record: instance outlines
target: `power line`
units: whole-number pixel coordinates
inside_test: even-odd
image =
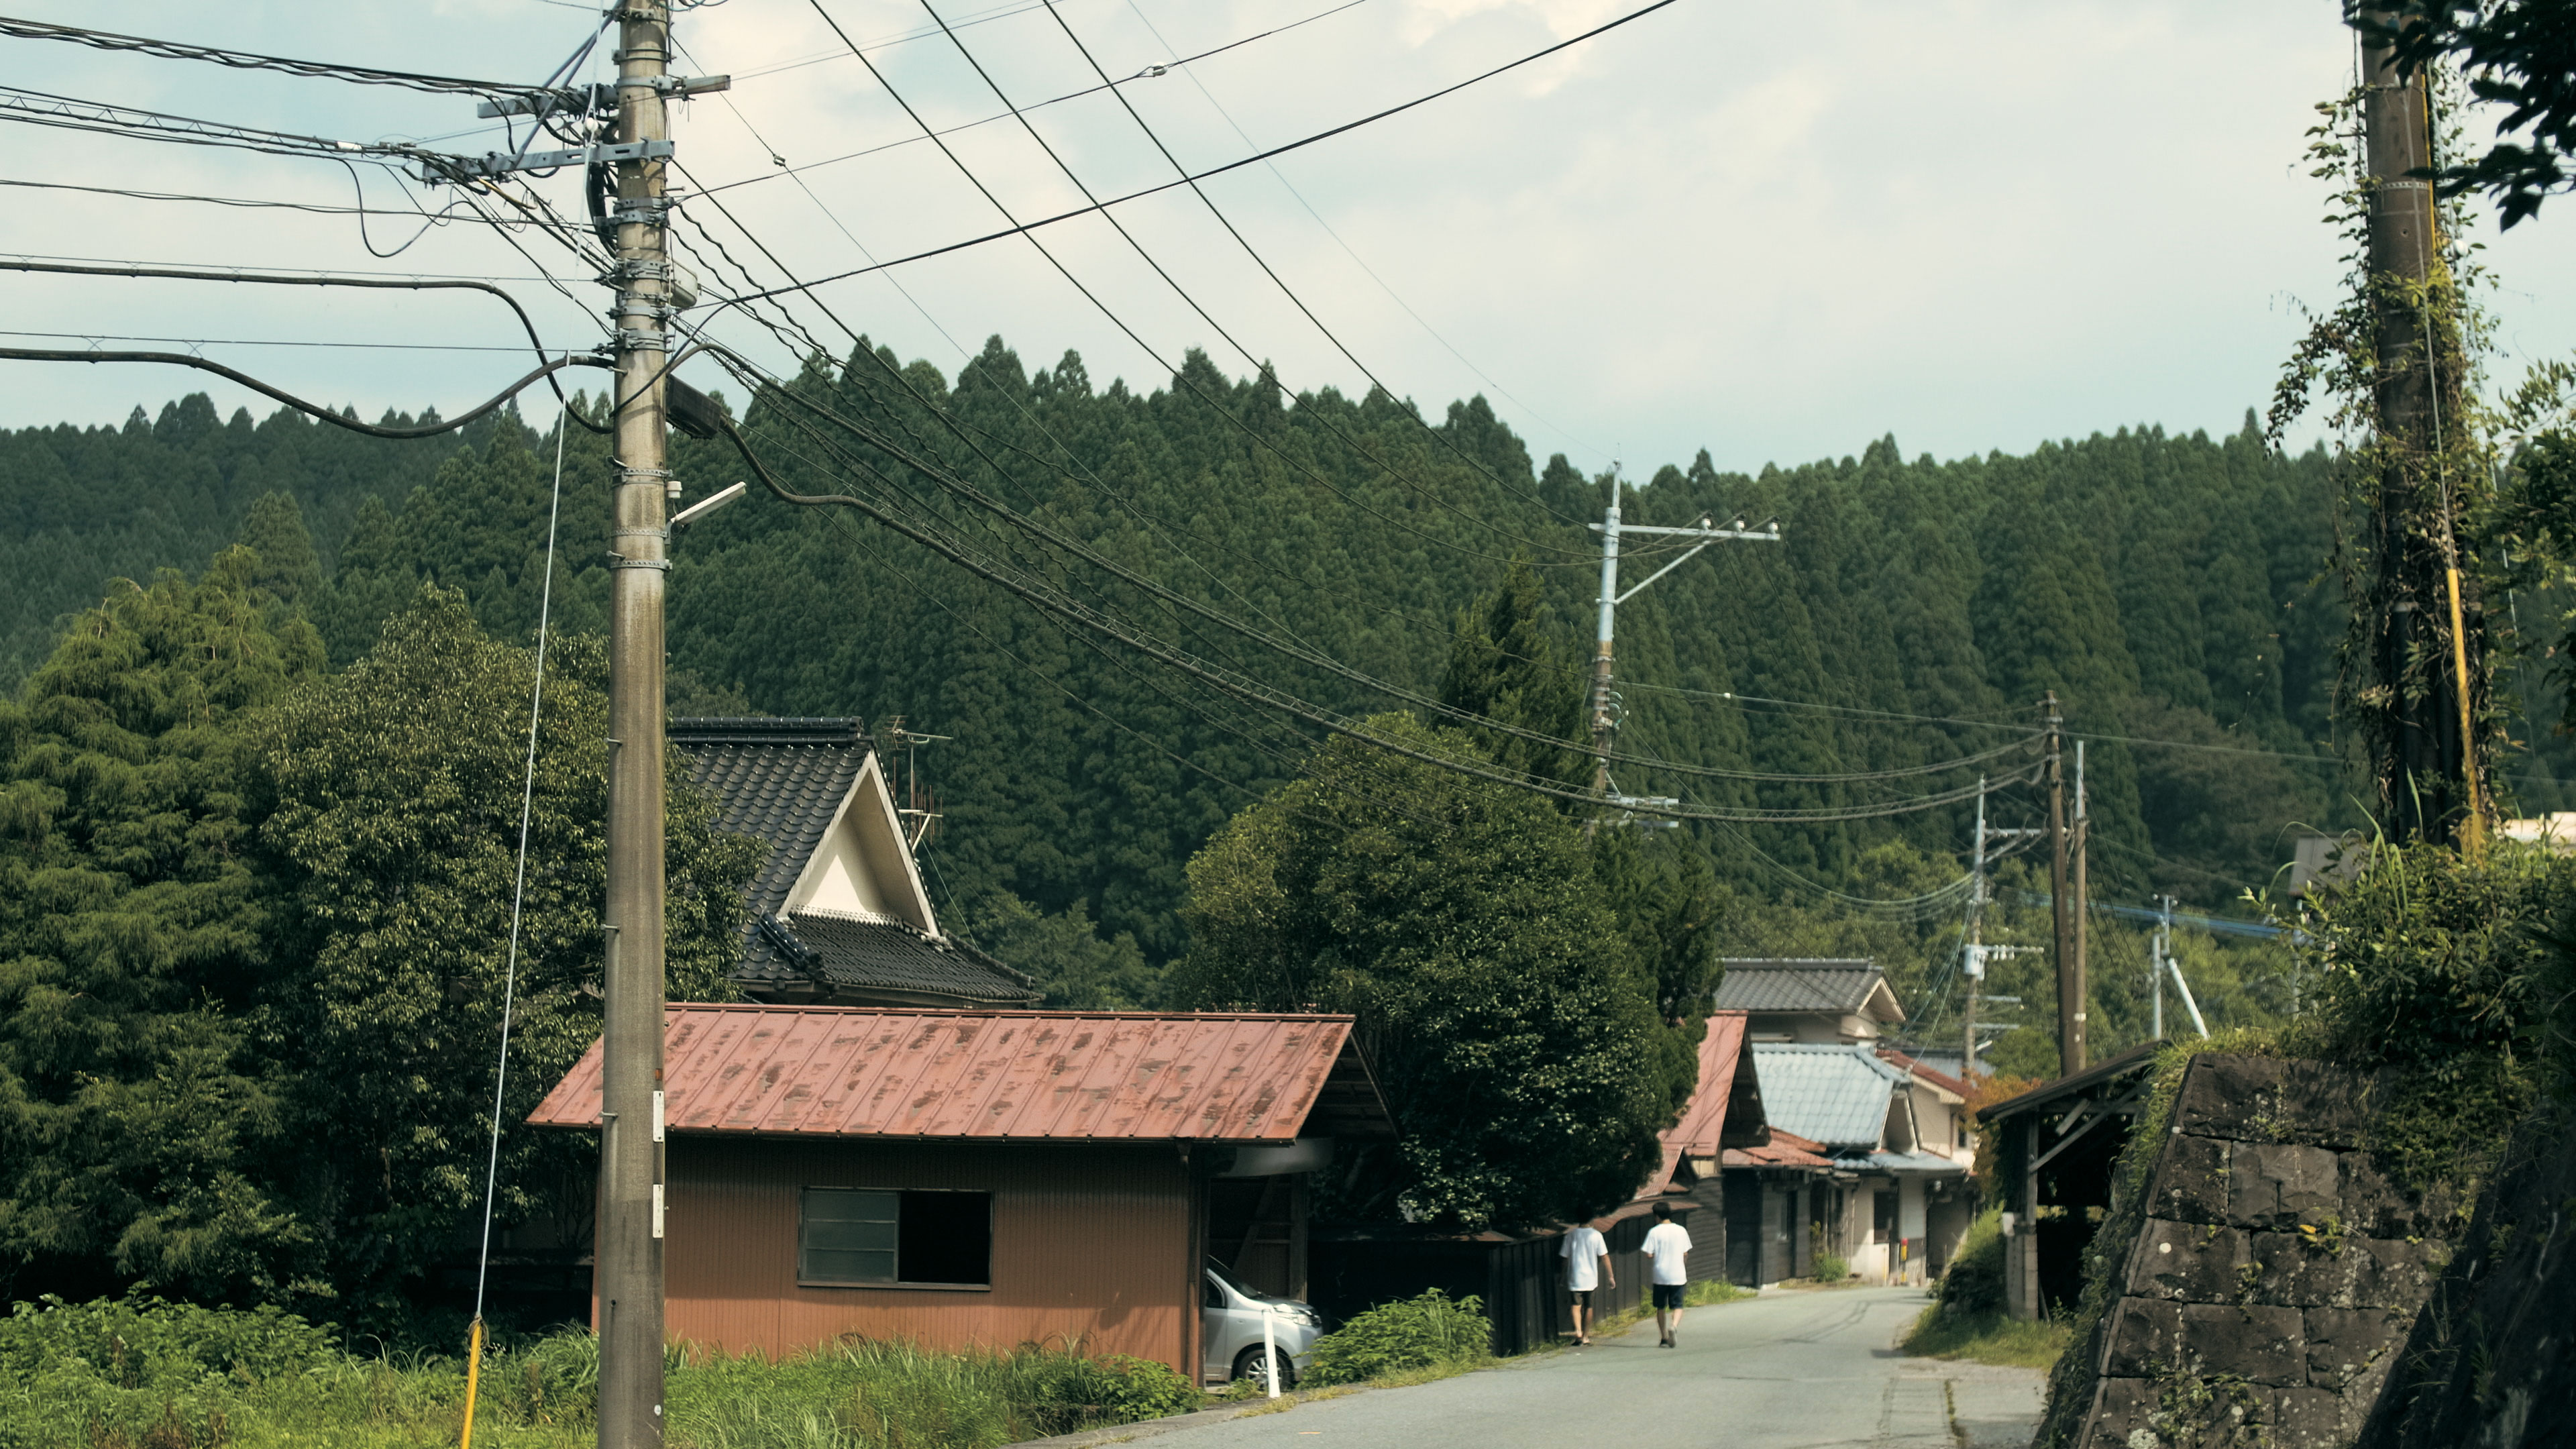
[[[337,340],[281,339],[197,338],[95,333],[31,331],[0,329],[0,336],[9,336],[75,340],[167,343],[193,347],[212,346],[252,346],[384,350],[425,350],[467,352],[520,352],[521,347],[495,345],[400,343]]]
[[[855,421],[770,378],[762,378],[747,360],[718,344],[703,342],[696,345],[722,360],[756,391],[766,385],[769,395],[811,412],[911,471],[1044,544],[1136,588],[1169,607],[1176,607],[1291,659],[1322,670],[1362,688],[1457,721],[1567,753],[1595,755],[1617,762],[1690,775],[1787,783],[1854,783],[1850,775],[1783,776],[1762,772],[1736,771],[1603,751],[1452,707],[1441,701],[1376,678],[1301,643],[1279,639],[1110,560],[1096,550],[1014,510],[954,474],[895,443],[877,430]],[[1897,812],[1966,797],[1976,792],[1972,785],[1943,797],[1911,797]],[[2027,743],[2018,741],[1959,764],[1997,757]]]
[[[1276,147],[1176,179],[990,233],[957,241],[894,259],[836,273],[775,291],[806,290],[1027,233],[1115,206],[1249,166],[1355,130],[1447,96],[1596,37],[1673,4],[1676,0],[1658,0],[1578,35],[1470,77],[1442,89]]]
[[[1075,274],[1042,240],[1023,227],[1016,233],[1025,237],[1042,258],[1106,319],[1175,380],[1231,426],[1292,469],[1305,474],[1318,485],[1342,492],[1316,469],[1286,451],[1201,388],[1184,367],[1176,368]],[[851,49],[876,81],[925,135],[931,136],[941,153],[1005,220],[1017,224],[1016,214],[944,140],[937,140],[934,129],[854,43]],[[1114,216],[1102,211],[1103,217],[1185,303],[1241,353],[1257,363],[1246,350],[1139,245]],[[1496,561],[1508,561],[1441,538],[1383,511],[1367,508],[1371,514],[1386,523],[1412,533],[1437,546]],[[1098,199],[1015,107],[1012,113],[1029,135],[1086,198],[1096,203]],[[1510,534],[1439,498],[1433,491],[1415,483],[1416,490],[1428,501],[1522,547],[1532,547],[1530,541]],[[1413,482],[1403,471],[1385,463],[1326,419],[1324,425],[1392,475]],[[1007,108],[1011,102],[962,42],[958,42],[959,52]],[[819,17],[848,43],[846,34],[820,0],[808,0]],[[1573,555],[1575,551],[1548,545],[1536,545],[1550,552]],[[928,11],[936,19],[935,8]]]
[[[1347,0],[1343,3],[1293,22],[1228,42],[1159,67],[1150,67],[1113,85],[1123,85],[1174,71],[1184,71],[1195,62],[1317,21],[1368,1]],[[894,141],[810,163],[789,166],[775,151],[769,152],[781,169],[721,184],[712,190],[728,190],[749,186],[920,143],[931,137],[907,136]],[[738,75],[737,80],[755,78],[798,66],[847,57],[845,48],[784,65],[752,70]],[[1021,109],[1033,111],[1094,95],[1107,87],[1091,86],[1032,103]],[[1007,111],[938,130],[937,136],[948,136],[1009,119]],[[926,27],[904,36],[904,40],[927,38],[940,32]],[[1045,0],[1034,0],[1007,13],[1016,14],[1037,8]],[[863,43],[860,49],[872,51],[886,48],[885,44]],[[958,21],[958,29],[982,21]]]
[[[125,35],[0,16],[0,37],[65,41],[103,50],[137,53],[163,58],[208,62],[234,69],[261,70],[361,84],[395,86],[431,92],[494,96],[530,94],[544,89],[521,84],[481,81],[288,58],[222,48]]]
[[[0,270],[137,279],[208,281],[237,284],[403,290],[473,290],[502,300],[522,326],[530,348],[542,362],[548,351],[526,309],[507,291],[485,280],[458,278],[392,277],[316,272],[277,273],[236,268],[216,269],[147,264],[0,257]],[[261,383],[226,373],[252,387],[297,407],[308,406]],[[542,368],[527,381],[543,375],[568,414],[577,416],[548,369]],[[122,358],[85,358],[81,360],[154,360],[162,355]],[[303,344],[308,345],[380,345],[399,348],[406,344]],[[76,335],[80,334],[15,334],[20,335]],[[583,424],[598,431],[585,417]]]
[[[1338,247],[1402,310],[1436,342],[1490,388],[1558,434],[1585,451],[1607,459],[1608,453],[1579,439],[1544,416],[1482,370],[1414,309],[1341,235],[1274,163],[1264,162],[1265,168]],[[1230,112],[1219,102],[1194,69],[1183,71],[1193,86],[1247,147],[1256,144]],[[1136,0],[1128,0],[1128,8],[1162,47],[1176,57],[1175,66],[1187,65]]]
[[[1189,189],[1258,268],[1336,350],[1365,376],[1374,387],[1391,398],[1397,395],[1342,340],[1313,310],[1254,247],[1197,181],[1188,180]],[[1480,460],[1473,457],[1443,430],[1431,427],[1427,421],[1407,410],[1421,428],[1461,461],[1499,487],[1511,492],[1511,487]],[[1178,174],[1187,179],[1188,171],[1155,131],[1145,120],[1123,92],[1112,89],[1112,94],[1125,112]],[[1074,31],[1054,0],[1047,0],[1046,7],[1049,15],[1106,86],[1109,77],[1089,48]],[[1584,521],[1566,515],[1549,504],[1533,490],[1531,496],[1543,508],[1562,522],[1578,525]],[[1128,233],[1122,225],[1117,228],[1142,257],[1144,250]],[[1169,276],[1148,256],[1147,261],[1168,282]],[[1077,187],[1083,186],[1068,167],[1064,169],[1068,179],[1075,179]],[[920,0],[924,7],[936,17],[936,11],[931,9],[931,0]],[[1589,562],[1589,550],[1565,550],[1570,553],[1581,552]],[[1082,187],[1085,199],[1092,199],[1088,187]],[[1283,393],[1289,392],[1284,383],[1277,383]],[[1051,146],[1047,151],[1052,160],[1056,156]],[[1024,116],[1020,118],[1025,128],[1030,125]],[[1030,135],[1035,139],[1036,131],[1029,126]],[[1235,339],[1228,335],[1227,341],[1232,344]],[[960,51],[964,52],[963,43],[959,42]],[[1000,95],[999,87],[995,87],[996,96]],[[1175,292],[1180,290],[1175,282]],[[983,72],[978,65],[979,76]],[[1220,335],[1226,335],[1220,327]],[[1113,226],[1118,225],[1112,217]]]
[[[613,364],[596,356],[574,355],[540,365],[489,400],[456,417],[414,427],[401,428],[364,424],[355,418],[301,398],[258,379],[202,357],[161,352],[0,348],[0,360],[14,360],[93,363],[116,362],[156,363],[188,367],[218,375],[301,411],[349,430],[387,439],[416,439],[456,430],[499,408],[531,384],[569,366],[609,367]]]
[[[933,528],[907,521],[881,504],[851,493],[797,494],[779,484],[729,419],[720,424],[766,487],[783,501],[802,507],[848,506],[1047,612],[1153,657],[1249,704],[1266,708],[1424,764],[1574,803],[1598,804],[1595,796],[1540,778],[1404,745],[1278,689],[1194,658],[1170,645],[1138,633],[1052,585],[977,558]],[[1981,784],[1895,803],[1807,810],[1724,810],[1655,805],[1640,812],[1679,819],[1704,819],[1737,822],[1819,822],[1875,818],[1930,809],[1971,797],[1986,786]],[[849,466],[884,481],[874,466],[852,455],[790,411],[781,410],[781,419]],[[715,344],[700,344],[757,389],[763,379],[746,361]],[[869,445],[901,457],[880,438],[868,438]],[[780,390],[774,379],[768,381],[774,395]],[[809,409],[830,415],[806,399]]]

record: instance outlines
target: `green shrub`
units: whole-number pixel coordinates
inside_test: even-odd
[[[1162,1417],[1196,1409],[1205,1396],[1189,1379],[1162,1362],[1121,1355],[1100,1359],[1054,1355],[1057,1372],[1037,1399],[1038,1411],[1063,1425],[1058,1434],[1093,1425],[1124,1423]]]
[[[1490,1357],[1491,1330],[1477,1296],[1454,1299],[1434,1288],[1414,1298],[1387,1303],[1359,1314],[1314,1345],[1307,1381],[1324,1385],[1362,1381],[1391,1373],[1468,1362]]]
[[[2357,1069],[2399,1068],[2395,1092],[2381,1104],[2374,1148],[2412,1186],[2447,1181],[2467,1197],[2537,1086],[2536,1063],[2552,1043],[2554,1020],[2568,1005],[2553,993],[2553,983],[2564,980],[2567,927],[2576,908],[2576,859],[2541,848],[2499,841],[2478,859],[2439,845],[2377,846],[2360,875],[2323,893],[2315,904],[2316,1043],[2326,1058]]]
[[[2000,1208],[1989,1208],[1974,1220],[1963,1242],[1937,1286],[1937,1298],[1944,1317],[1970,1317],[2003,1312],[2005,1305],[2005,1245],[2000,1226]]]
[[[1844,1281],[1852,1275],[1847,1259],[1833,1253],[1819,1251],[1813,1255],[1811,1268],[1813,1280],[1819,1283],[1832,1283]]]

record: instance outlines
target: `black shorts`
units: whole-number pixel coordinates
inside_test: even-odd
[[[1591,1300],[1595,1290],[1581,1289],[1569,1289],[1574,1307],[1588,1310],[1591,1305]]]
[[[1687,1284],[1658,1284],[1651,1285],[1652,1305],[1655,1309],[1678,1309],[1682,1307]]]

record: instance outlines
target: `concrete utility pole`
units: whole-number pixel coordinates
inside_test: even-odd
[[[2070,830],[2067,816],[2063,745],[2063,722],[2057,697],[2052,690],[2044,696],[2047,735],[2046,772],[2049,794],[2049,831],[2052,849],[2051,874],[2054,958],[2056,967],[2061,1077],[2083,1070],[2086,1063],[2084,1039],[2085,1018],[2076,934],[2079,911],[2074,909],[2070,889]]]
[[[1987,829],[1985,776],[1979,782],[1972,859],[1972,874],[1968,936],[1964,972],[1966,980],[1961,1081],[1972,1081],[1977,1048],[1976,1038],[1978,993],[1984,973],[1982,918],[1986,895],[1985,852]]]
[[[1603,546],[1591,714],[1592,746],[1597,760],[1591,792],[1606,801],[1610,794],[1609,741],[1618,721],[1613,690],[1613,645],[1616,608],[1715,542],[1725,539],[1778,542],[1781,535],[1776,521],[1761,530],[1748,530],[1740,517],[1725,529],[1715,528],[1706,516],[1693,529],[1622,524],[1619,494],[1621,485],[1615,475],[1610,480],[1610,497],[1602,524],[1588,526],[1603,535]],[[1698,540],[1693,547],[1624,593],[1618,587],[1618,564],[1621,539],[1626,533]],[[1598,816],[1586,825],[1587,835],[1597,828]]]
[[[2472,850],[2484,839],[2485,813],[2476,760],[2475,681],[2483,678],[2482,608],[2464,593],[2453,527],[2459,506],[2442,462],[2445,425],[2460,426],[2460,345],[2454,320],[2433,313],[2432,284],[2440,269],[2437,205],[2430,181],[2408,174],[2434,166],[2427,75],[2400,76],[2390,47],[2371,43],[2365,30],[2363,123],[2368,194],[2367,265],[2374,314],[2375,402],[2383,468],[2373,519],[2370,659],[2375,682],[2388,691],[2383,725],[2370,735],[2390,834],[2400,840],[2454,838]],[[2396,17],[2384,9],[2366,17],[2387,24]]]
[[[602,1137],[594,1252],[599,1346],[598,1424],[600,1449],[654,1449],[664,1435],[663,1052],[665,987],[664,607],[669,537],[664,516],[669,489],[664,376],[672,344],[665,323],[674,299],[666,244],[665,159],[645,153],[616,163],[616,410],[610,637],[611,654]],[[621,9],[616,139],[620,143],[668,141],[665,87],[670,55],[669,12],[661,0],[632,0]]]

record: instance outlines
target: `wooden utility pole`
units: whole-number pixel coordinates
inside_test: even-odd
[[[600,1449],[655,1449],[664,1436],[663,1051],[665,990],[664,602],[668,563],[665,378],[672,342],[665,323],[675,299],[664,224],[665,159],[648,154],[617,162],[615,287],[616,395],[610,638],[609,770],[603,1045],[603,1117],[594,1251],[599,1349],[598,1424]],[[620,143],[668,141],[665,89],[671,46],[665,0],[632,0],[620,9],[616,139]]]
[[[2464,589],[2453,527],[2460,507],[2455,490],[2473,482],[2445,468],[2446,429],[2461,427],[2461,351],[2457,323],[2436,301],[2452,291],[2442,264],[2433,183],[2414,174],[2434,166],[2427,74],[2401,75],[2387,44],[2373,44],[2365,27],[2362,116],[2367,192],[2367,265],[2373,315],[2374,387],[2380,470],[2374,510],[2367,612],[2373,681],[2386,693],[2369,736],[2390,834],[2399,840],[2455,838],[2473,848],[2485,835],[2474,720],[2484,662],[2480,606]],[[2395,15],[2381,10],[2365,18],[2391,24]]]
[[[2046,773],[2049,792],[2049,830],[2051,845],[2051,892],[2053,927],[2053,958],[2056,974],[2061,1077],[2083,1070],[2085,1062],[2084,1031],[2085,1016],[2077,939],[2077,917],[2070,890],[2070,832],[2067,811],[2063,750],[2064,730],[2058,699],[2052,690],[2044,696],[2047,738]]]

